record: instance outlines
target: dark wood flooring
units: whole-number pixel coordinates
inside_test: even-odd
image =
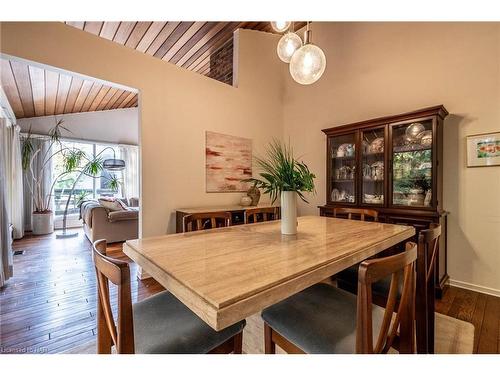
[[[0,353],[54,353],[61,352],[94,339],[96,332],[96,278],[91,256],[91,244],[80,229],[78,238],[64,239],[56,239],[54,234],[46,236],[28,236],[13,243],[14,250],[24,250],[24,254],[14,256],[14,275],[0,291]],[[153,279],[139,281],[134,275],[131,286],[133,302],[140,300],[164,289]],[[112,244],[107,247],[110,256],[130,261],[121,251],[122,244]],[[131,274],[135,275],[136,264],[131,263]]]
[[[95,273],[91,257],[91,245],[81,230],[77,238],[57,240],[54,234],[46,236],[29,236],[14,242],[14,250],[24,250],[24,254],[15,256],[14,263],[15,276],[9,280],[6,286],[0,290],[0,353],[58,353],[95,339],[96,329],[95,317],[96,303],[96,286]],[[500,353],[500,298],[452,287],[447,290],[442,300],[437,301],[436,310],[440,313],[470,322],[475,326],[474,353]],[[131,262],[133,302],[137,301],[164,289],[153,278],[141,282],[135,278],[136,265]],[[130,261],[121,251],[121,243],[108,246],[109,255]]]

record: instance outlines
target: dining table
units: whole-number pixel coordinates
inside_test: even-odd
[[[314,216],[298,217],[297,235],[281,235],[279,221],[272,221],[191,232],[165,235],[126,241],[123,247],[124,253],[140,266],[150,275],[211,327],[219,331],[341,271],[400,243],[415,235],[415,229],[411,226]]]

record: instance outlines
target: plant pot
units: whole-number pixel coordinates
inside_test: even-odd
[[[293,235],[297,234],[297,196],[296,192],[292,191],[282,191],[281,194],[281,233],[285,235]]]
[[[54,229],[53,214],[50,210],[49,212],[44,213],[32,212],[32,233],[35,235],[41,235],[53,233]]]

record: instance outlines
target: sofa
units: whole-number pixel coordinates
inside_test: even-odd
[[[125,199],[120,199],[124,204],[124,209],[120,210],[110,210],[99,203],[99,201],[92,200],[83,202],[80,207],[80,217],[83,221],[83,228],[86,236],[92,243],[97,240],[101,239],[105,239],[108,243],[121,242],[131,239],[138,238],[139,198],[130,198],[129,200]]]

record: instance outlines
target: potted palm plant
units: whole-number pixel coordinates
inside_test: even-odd
[[[281,200],[281,233],[287,235],[292,235],[297,233],[297,196],[306,203],[308,203],[303,194],[305,192],[315,192],[314,180],[316,177],[309,169],[305,163],[294,158],[292,149],[289,144],[284,144],[277,140],[273,140],[267,149],[267,159],[256,157],[255,160],[258,167],[261,171],[259,174],[261,178],[252,178],[244,180],[246,182],[252,182],[259,188],[263,189],[264,193],[269,194],[273,204],[280,195]]]
[[[97,179],[104,166],[104,162],[100,156],[104,150],[98,155],[94,157],[90,157],[83,151],[77,148],[64,146],[61,141],[62,131],[71,132],[63,125],[64,121],[60,118],[49,132],[48,143],[45,149],[35,146],[33,140],[37,137],[32,135],[31,127],[26,135],[22,139],[22,169],[28,172],[26,184],[33,198],[32,229],[33,234],[38,235],[53,233],[54,227],[51,204],[54,188],[57,182],[72,181],[72,187],[66,205],[64,216],[64,234],[66,234],[66,220],[69,203],[77,183],[84,174]],[[44,190],[44,173],[52,173],[49,162],[58,154],[62,155],[63,167],[61,172],[53,178],[52,183],[47,191]],[[108,185],[111,189],[116,189],[119,183],[116,177],[112,176],[109,180]],[[77,173],[77,178],[67,178]]]
[[[30,128],[26,136],[22,136],[22,164],[23,170],[27,172],[26,184],[33,198],[32,227],[33,234],[39,235],[52,233],[54,228],[53,221],[53,213],[51,209],[51,201],[54,184],[51,185],[49,190],[45,192],[44,185],[44,173],[51,173],[50,166],[50,162],[56,154],[63,152],[62,148],[54,151],[53,145],[60,144],[61,132],[64,130],[69,131],[63,124],[63,119],[56,121],[56,125],[49,131],[48,143],[45,149],[35,146],[33,135]],[[56,180],[63,176],[57,176]]]

